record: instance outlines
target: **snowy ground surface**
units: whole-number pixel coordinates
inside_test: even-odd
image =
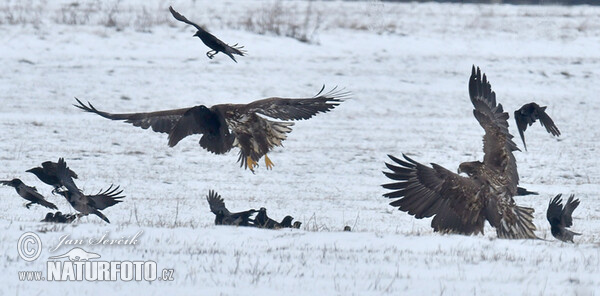
[[[595,7],[550,7],[314,2],[308,10],[306,2],[291,3],[227,1],[121,2],[112,16],[114,27],[100,11],[80,18],[67,3],[5,1],[0,7],[3,18],[0,27],[0,179],[17,177],[36,187],[64,212],[72,211],[64,198],[51,195],[50,189],[24,170],[63,156],[80,177],[78,184],[88,193],[118,183],[127,195],[125,202],[103,211],[113,221],[109,226],[96,217],[87,217],[72,226],[53,226],[38,222],[47,211],[37,205],[28,211],[12,188],[0,188],[0,295],[88,295],[111,292],[145,295],[225,295],[243,292],[265,295],[471,294],[476,295],[600,295],[600,141],[600,9]],[[516,153],[522,185],[541,194],[517,199],[517,203],[535,208],[536,233],[549,241],[498,240],[489,226],[484,236],[466,237],[432,233],[429,219],[418,220],[389,206],[380,185],[389,181],[381,174],[388,154],[406,153],[422,163],[434,162],[454,171],[460,162],[482,159],[482,130],[473,117],[466,87],[472,63],[486,72],[500,101],[509,112],[533,100],[546,106],[563,134],[559,139],[550,137],[538,124],[527,131],[529,152]],[[323,85],[344,87],[354,95],[332,112],[296,124],[284,146],[269,154],[276,167],[269,172],[261,166],[254,175],[236,165],[237,150],[218,157],[199,148],[197,135],[186,139],[169,149],[166,136],[82,112],[72,106],[75,97],[91,101],[101,110],[126,112],[159,110],[203,104],[242,103],[269,96],[312,96]],[[43,269],[47,258],[70,250],[66,246],[53,253],[48,250],[63,235],[84,239],[108,233],[110,237],[129,236],[144,231],[137,246],[84,246],[107,260],[155,260],[160,268],[175,268],[174,282],[63,283],[18,281],[17,271]],[[277,231],[215,226],[204,197],[210,188],[220,192],[231,210],[265,207],[276,220],[288,214],[304,222],[302,229]],[[545,214],[548,200],[557,193],[575,194],[582,202],[574,214],[574,230],[583,233],[574,244],[559,243],[551,236]],[[194,30],[170,19],[166,8],[171,4],[190,19],[199,21],[227,42],[245,44],[249,56],[239,58],[237,65],[221,54],[208,61],[205,46],[193,36]],[[319,27],[308,24],[311,44],[269,33],[257,34],[244,25],[256,18],[273,17],[273,11],[289,22],[318,18]],[[45,247],[39,260],[30,263],[19,259],[15,245],[25,231],[38,232]],[[112,6],[93,3],[78,6],[110,11]],[[345,225],[353,226],[353,233],[340,232]],[[511,118],[510,132],[517,133]]]

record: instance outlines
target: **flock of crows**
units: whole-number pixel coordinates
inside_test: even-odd
[[[517,186],[519,179],[514,151],[520,151],[508,129],[508,114],[498,102],[485,75],[473,65],[469,83],[469,96],[474,107],[473,114],[485,132],[483,139],[484,160],[460,163],[457,174],[432,162],[431,167],[423,165],[403,154],[403,159],[388,155],[393,162],[385,164],[390,171],[382,172],[394,182],[381,186],[392,191],[383,195],[394,200],[389,204],[419,219],[432,217],[431,226],[436,232],[472,235],[483,233],[485,221],[495,228],[498,237],[516,239],[538,239],[534,232],[533,215],[534,209],[517,205],[513,197],[519,195],[538,194]],[[333,109],[350,96],[350,92],[334,88],[327,93],[324,86],[315,96],[308,98],[289,98],[271,97],[244,104],[221,104],[208,107],[201,105],[171,110],[135,113],[110,113],[98,110],[90,103],[85,104],[76,97],[76,107],[108,119],[124,121],[138,127],[168,134],[168,144],[171,148],[187,136],[201,134],[199,145],[213,154],[225,154],[236,146],[239,150],[238,162],[241,166],[254,172],[263,156],[266,168],[271,169],[275,166],[266,154],[286,139],[294,120],[304,120]],[[48,161],[28,171],[34,174],[43,182],[54,187],[53,193],[63,195],[78,214],[48,213],[42,221],[69,223],[82,216],[94,214],[109,223],[101,211],[122,201],[122,190],[112,185],[108,189],[92,195],[85,195],[73,182],[77,177],[61,157],[57,163]],[[229,211],[220,195],[211,190],[206,198],[217,225],[251,226],[270,229],[299,228],[302,223],[287,215],[280,223],[268,217],[265,208],[234,213]],[[573,241],[573,236],[579,234],[566,229],[572,225],[572,214],[580,202],[571,195],[564,206],[560,194],[550,200],[547,215],[553,236],[563,241]],[[560,132],[543,107],[530,102],[514,112],[515,122],[526,150],[524,131],[538,120],[553,136],[559,136]],[[199,37],[211,50],[206,55],[211,59],[220,51],[236,62],[234,55],[245,56],[244,46],[228,45],[170,7],[168,8],[175,19],[195,27],[197,31],[194,36]],[[47,200],[33,187],[27,186],[18,178],[0,183],[14,187],[19,195],[29,201],[27,207],[37,203],[53,210],[58,208]]]

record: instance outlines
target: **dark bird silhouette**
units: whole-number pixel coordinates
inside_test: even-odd
[[[52,203],[45,200],[45,197],[40,194],[35,187],[28,186],[19,179],[16,178],[9,181],[0,181],[0,184],[9,186],[14,187],[17,193],[24,199],[30,201],[25,205],[28,209],[34,204],[38,204],[51,209],[57,209],[57,207]]]
[[[534,102],[524,105],[519,109],[514,112],[514,116],[518,130],[524,146],[525,150],[527,150],[524,134],[525,130],[539,119],[542,126],[546,128],[547,132],[555,136],[560,136],[561,134],[559,130],[553,121],[545,111],[548,106],[541,107]]]
[[[285,216],[280,223],[279,222],[281,228],[292,228],[292,225],[293,217],[289,216]]]
[[[209,108],[202,105],[186,108],[146,113],[137,113],[115,114],[99,111],[89,101],[87,106],[77,99],[79,104],[75,106],[85,111],[93,113],[112,120],[122,120],[144,129],[151,127],[154,132],[168,133],[169,146],[173,147],[185,137],[195,134],[203,134],[199,142],[200,146],[215,154],[223,154],[237,146],[240,150],[238,161],[243,168],[248,168],[253,172],[260,158],[264,156],[267,169],[271,169],[273,164],[266,154],[277,146],[282,146],[282,141],[286,139],[294,122],[279,122],[270,120],[259,115],[285,120],[297,120],[308,119],[319,113],[325,113],[336,107],[345,98],[349,96],[349,92],[338,91],[334,88],[326,94],[322,94],[324,87],[318,94],[311,98],[301,98],[297,99],[273,97],[260,100],[247,104],[225,104],[215,105]]]
[[[207,196],[207,201],[209,205],[210,209],[215,215],[215,225],[227,225],[246,226],[250,226],[250,222],[253,220],[250,217],[257,211],[253,209],[243,212],[231,213],[225,206],[223,198],[217,193],[213,190],[210,190]]]
[[[262,207],[261,207],[258,212],[254,220],[254,225],[260,228],[274,229],[278,229],[282,227],[278,222],[272,219],[267,216],[266,208]]]
[[[297,221],[294,222],[292,227],[296,229],[299,229],[301,227],[302,223],[303,222]]]
[[[197,32],[192,36],[200,38],[205,45],[213,50],[207,52],[206,54],[209,59],[212,59],[217,53],[222,52],[230,57],[233,61],[237,63],[237,62],[233,54],[244,56],[246,53],[243,46],[238,46],[238,43],[231,46],[225,43],[213,35],[197,24],[190,21],[187,18],[176,11],[170,6],[169,9],[174,18],[177,20],[193,26],[197,29]]]
[[[125,196],[120,195],[124,190],[119,190],[119,186],[114,187],[111,185],[108,189],[103,191],[101,190],[97,193],[93,195],[85,195],[75,184],[66,163],[63,158],[60,158],[57,167],[57,176],[62,186],[66,188],[65,190],[59,190],[58,193],[64,196],[74,209],[80,213],[79,216],[83,216],[91,214],[95,214],[106,222],[110,223],[109,219],[100,211],[119,203],[120,203]]]
[[[49,161],[45,161],[47,162],[42,163],[42,167],[35,167],[26,171],[34,174],[38,179],[47,184],[54,187],[54,191],[55,190],[62,186],[57,176],[57,163]],[[68,172],[69,176],[75,179],[79,178],[74,171],[70,170]]]
[[[547,212],[547,219],[551,226],[551,232],[554,237],[564,242],[574,242],[572,238],[576,235],[581,235],[580,233],[576,233],[567,229],[568,227],[572,226],[572,213],[578,206],[580,202],[578,199],[574,199],[574,195],[571,195],[563,209],[562,200],[562,194],[558,194],[557,196],[550,200]]]
[[[351,232],[351,227],[347,225],[346,225],[343,230],[344,231]]]
[[[44,219],[39,222],[43,222],[62,223],[72,223],[77,217],[76,215],[70,214],[66,214],[66,215],[59,211],[55,212],[57,213],[53,213],[51,212],[47,213]]]
[[[534,195],[539,195],[539,193],[537,192],[529,191],[525,188],[521,187],[517,187],[517,196]]]
[[[388,198],[401,198],[390,202],[391,205],[419,219],[434,216],[430,225],[435,231],[468,235],[482,233],[486,219],[496,230],[498,237],[518,239],[525,238],[537,238],[534,232],[536,228],[533,222],[533,209],[516,205],[513,198],[517,193],[519,180],[516,162],[513,152],[518,149],[508,130],[508,113],[504,112],[501,104],[496,104],[496,97],[485,75],[481,76],[481,71],[473,66],[472,73],[469,82],[469,92],[471,101],[474,107],[473,114],[485,132],[483,139],[484,161],[462,162],[457,172],[467,173],[468,177],[463,177],[432,162],[432,167],[424,166],[403,154],[404,160],[388,155],[393,162],[385,165],[392,171],[383,173],[396,182],[383,185],[386,189],[394,190],[383,195]]]

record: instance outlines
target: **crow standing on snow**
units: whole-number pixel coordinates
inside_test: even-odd
[[[0,184],[9,186],[14,187],[17,193],[23,198],[29,201],[25,206],[29,209],[32,204],[38,204],[51,209],[58,209],[54,204],[47,201],[45,199],[40,193],[38,193],[36,188],[28,186],[19,179],[14,179],[10,181],[0,181]]]
[[[112,120],[122,120],[144,129],[152,128],[153,132],[168,133],[168,146],[173,147],[185,137],[196,134],[202,134],[199,143],[201,147],[215,154],[224,154],[237,146],[240,150],[238,161],[241,167],[249,168],[253,173],[263,155],[267,169],[271,169],[274,165],[267,155],[275,146],[281,146],[294,123],[288,121],[308,119],[320,113],[324,113],[333,109],[349,96],[349,92],[338,90],[334,87],[329,93],[323,93],[324,87],[313,98],[287,98],[273,97],[255,101],[248,104],[220,104],[207,108],[204,104],[187,108],[150,112],[114,114],[97,110],[90,102],[87,106],[77,99],[76,107]],[[286,121],[274,121],[261,116],[262,115]]]
[[[279,223],[282,229],[283,228],[292,228],[292,225],[293,217],[289,216],[285,216],[281,222]]]
[[[197,29],[197,31],[194,36],[200,38],[205,45],[212,49],[212,50],[206,53],[207,57],[211,60],[218,52],[222,52],[230,57],[233,61],[237,63],[236,59],[234,58],[233,54],[244,56],[246,52],[243,48],[243,46],[238,46],[238,44],[231,46],[223,42],[200,26],[190,21],[184,16],[175,11],[170,5],[169,9],[174,18],[177,20],[193,26]]]
[[[110,223],[109,219],[102,213],[100,211],[121,202],[121,199],[125,197],[120,195],[123,190],[119,190],[119,186],[113,187],[113,184],[105,191],[100,190],[96,195],[86,195],[77,187],[63,158],[60,158],[57,167],[57,176],[62,186],[63,186],[67,189],[58,191],[58,193],[64,196],[74,209],[80,212],[79,216],[83,216],[91,214],[95,214],[96,215],[108,223]]]
[[[76,215],[70,214],[63,214],[59,211],[55,212],[57,213],[50,213],[52,212],[47,213],[44,219],[39,222],[41,222],[65,223],[70,223],[74,221],[77,217]]]
[[[243,212],[231,213],[225,206],[223,198],[217,193],[213,190],[210,190],[207,196],[207,201],[209,205],[210,209],[215,215],[215,225],[227,225],[246,226],[250,226],[250,216],[254,214],[257,210],[251,209]]]
[[[572,226],[572,213],[578,206],[580,202],[578,199],[574,200],[574,195],[570,196],[566,204],[563,209],[561,194],[559,194],[552,199],[551,198],[547,211],[547,219],[551,226],[551,232],[554,237],[564,242],[568,241],[573,242],[573,236],[582,234],[576,233],[565,228]]]
[[[261,228],[273,229],[277,229],[281,228],[281,224],[278,222],[272,219],[267,216],[266,208],[262,207],[261,207],[258,212],[258,213],[255,218],[254,223],[255,226]]]
[[[553,121],[545,111],[548,106],[541,107],[533,102],[528,104],[524,105],[519,109],[514,112],[514,116],[520,136],[522,140],[525,150],[527,149],[524,137],[524,131],[539,119],[542,126],[546,128],[547,132],[555,136],[560,136],[561,133],[554,123]]]
[[[54,187],[54,191],[62,186],[62,185],[57,175],[57,168],[58,164],[50,161],[42,162],[42,167],[35,167],[26,171],[34,174],[38,179],[47,184]],[[77,174],[73,171],[69,169],[68,172],[69,176],[75,179],[78,178]]]

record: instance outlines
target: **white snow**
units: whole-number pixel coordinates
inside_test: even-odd
[[[122,1],[116,27],[104,27],[102,15],[92,15],[84,25],[56,24],[67,1],[36,4],[39,20],[0,24],[0,179],[18,178],[36,187],[64,212],[72,212],[67,202],[24,170],[63,156],[79,175],[78,186],[90,193],[117,183],[125,190],[125,201],[103,212],[113,222],[109,225],[92,215],[73,225],[55,226],[38,222],[48,211],[36,205],[28,211],[12,188],[0,187],[0,269],[0,295],[131,293],[189,295],[249,294],[334,295],[402,294],[589,295],[600,294],[600,197],[599,119],[600,107],[600,7],[424,4],[385,4],[377,2],[311,2],[311,8],[320,20],[312,45],[272,34],[261,35],[244,30],[243,22],[276,5],[273,1],[177,1],[173,3]],[[549,241],[499,240],[490,226],[483,236],[469,237],[432,233],[429,219],[418,220],[389,206],[381,184],[389,182],[381,172],[388,155],[406,153],[421,163],[434,162],[454,171],[460,162],[482,159],[482,130],[474,119],[466,87],[472,64],[482,67],[508,113],[533,100],[544,106],[563,134],[555,139],[537,124],[526,131],[529,152],[516,153],[522,186],[540,192],[540,196],[518,197],[517,203],[535,208],[536,234]],[[245,103],[268,96],[300,97],[314,95],[323,85],[344,87],[354,95],[331,112],[295,124],[285,144],[268,155],[276,165],[270,172],[261,165],[255,175],[238,167],[236,150],[224,155],[213,155],[198,146],[199,136],[189,136],[172,149],[167,146],[167,136],[82,112],[72,106],[75,97],[92,102],[97,109],[113,112],[151,111],[204,104]],[[112,237],[130,236],[143,229],[138,246],[84,246],[87,251],[98,253],[106,260],[155,260],[160,268],[175,268],[174,282],[19,282],[17,271],[44,269],[46,258],[69,251],[66,246],[53,253],[47,250],[64,234],[83,239],[108,234]],[[268,230],[215,226],[205,198],[209,188],[221,193],[231,210],[266,207],[272,217],[278,220],[289,214],[304,223],[301,230]],[[559,243],[551,236],[545,214],[549,199],[559,193],[576,195],[582,202],[574,214],[574,231],[583,233],[574,244]],[[208,61],[205,47],[193,34],[195,30],[171,19],[167,9],[170,4],[190,19],[203,23],[224,42],[244,44],[249,56],[239,57],[237,64],[222,54]],[[25,231],[38,232],[45,247],[39,260],[29,263],[19,259],[15,245]],[[282,2],[284,16],[302,19],[308,2]],[[0,8],[6,20],[7,9],[23,17],[28,15],[11,2]],[[147,27],[140,28],[144,8],[152,20]],[[518,135],[511,117],[510,131]],[[340,232],[348,224],[354,232]]]

